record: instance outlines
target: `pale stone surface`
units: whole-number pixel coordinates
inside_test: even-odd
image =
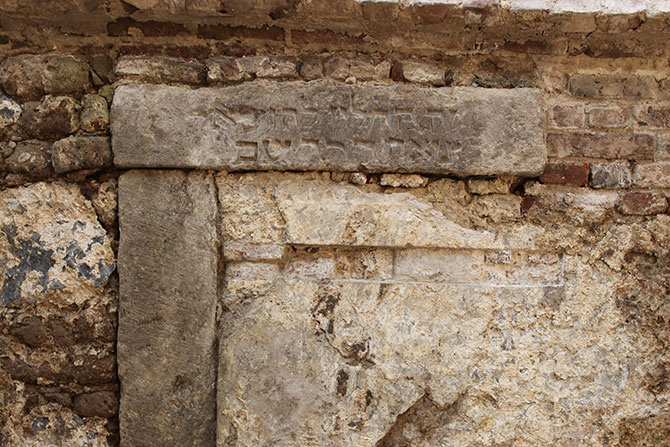
[[[215,387],[215,321],[216,313],[218,257],[216,229],[216,200],[213,180],[204,173],[186,173],[178,171],[130,171],[119,178],[119,217],[120,235],[119,260],[120,286],[118,354],[121,393],[120,423],[122,446],[179,445],[210,447],[214,443]]]
[[[21,114],[22,110],[19,104],[14,101],[6,96],[0,91],[0,131],[6,127],[17,122]]]
[[[645,163],[636,165],[633,171],[633,181],[636,186],[658,188],[670,188],[670,161],[660,161],[662,162],[650,163]]]
[[[543,119],[537,91],[532,89],[497,90],[493,89],[457,88],[438,90],[406,85],[389,86],[365,84],[353,86],[321,82],[272,83],[259,81],[240,86],[191,90],[177,87],[142,85],[125,85],[117,89],[112,107],[112,133],[115,162],[119,167],[165,167],[251,170],[288,169],[295,170],[392,171],[473,174],[515,174],[534,175],[543,171],[546,155],[542,126]],[[161,104],[173,104],[170,109]]]
[[[634,289],[642,301],[664,291],[642,292],[632,274],[645,275],[636,261],[650,269],[663,269],[670,245],[670,216],[657,216],[638,223],[602,220],[613,214],[619,194],[543,185],[529,186],[527,192],[547,202],[550,225],[517,222],[486,225],[490,238],[482,238],[484,231],[454,224],[439,205],[463,199],[462,215],[481,213],[474,201],[469,205],[463,182],[443,179],[413,193],[385,193],[375,185],[355,186],[328,182],[324,176],[293,174],[219,175],[219,185],[244,184],[245,203],[232,186],[219,196],[222,204],[228,200],[250,209],[249,222],[280,209],[282,225],[275,238],[290,243],[280,263],[239,263],[230,268],[224,297],[235,318],[224,316],[220,330],[220,363],[218,389],[218,446],[377,446],[501,446],[535,447],[541,445],[602,447],[604,435],[615,441],[630,419],[660,412],[668,398],[649,389],[650,374],[656,377],[660,357],[667,358],[661,332],[636,325],[627,312],[654,321],[668,312],[652,307],[627,310],[624,301]],[[503,249],[497,245],[519,245],[526,238],[542,250]],[[450,248],[420,248],[425,241],[441,241]],[[246,212],[231,206],[222,214],[237,218]],[[243,240],[256,238],[261,229],[237,234]],[[256,194],[261,195],[264,213],[250,199]],[[445,240],[442,230],[456,236]],[[430,237],[420,237],[430,227]]]
[[[380,185],[385,186],[397,187],[414,188],[426,186],[429,178],[414,174],[407,175],[399,174],[382,174],[380,181]]]
[[[364,192],[354,186],[339,184],[335,185],[310,181],[296,181],[280,182],[274,193],[277,205],[285,223],[287,240],[292,244],[305,245],[323,245],[403,247],[482,248],[495,248],[504,243],[495,239],[495,234],[488,231],[478,231],[463,227],[451,220],[427,203],[416,199],[409,194],[403,193],[388,195]]]
[[[17,300],[33,304],[70,305],[81,305],[100,292],[115,268],[115,263],[108,236],[100,224],[90,203],[86,201],[76,185],[38,183],[25,187],[8,189],[0,193],[0,275],[0,303],[7,306]]]

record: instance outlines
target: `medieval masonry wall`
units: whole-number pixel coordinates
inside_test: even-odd
[[[387,447],[670,447],[670,3],[662,0],[433,0],[429,1],[295,0],[0,0],[0,446]]]

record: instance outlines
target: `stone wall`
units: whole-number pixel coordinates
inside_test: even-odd
[[[517,2],[461,2],[413,3],[333,1],[194,2],[130,1],[0,2],[0,418],[0,446],[82,445],[168,445],[541,446],[670,446],[669,372],[670,226],[670,85],[668,16],[661,3],[640,8],[572,2],[573,7]],[[536,124],[545,153],[535,161],[528,136],[502,148],[509,156],[475,170],[471,161],[434,168],[433,158],[407,165],[329,162],[278,166],[247,157],[238,165],[188,152],[205,146],[205,123],[185,125],[184,117],[196,116],[211,92],[289,92],[324,84],[340,92],[391,91],[415,101],[421,94],[450,96],[456,87],[468,87],[474,100],[500,93],[518,99],[527,88],[537,92],[537,114],[527,103],[522,114],[496,107],[501,134],[515,135]],[[119,274],[147,301],[142,309],[126,305],[120,316],[142,329],[118,334]],[[119,265],[119,189],[122,245],[155,243],[155,255]],[[162,339],[169,350],[172,336],[189,341],[171,357],[142,355]],[[170,127],[148,137],[146,122],[166,114],[173,117]],[[184,301],[153,300],[155,283]],[[215,366],[192,373],[186,353]],[[154,402],[133,400],[147,389],[157,392]],[[165,223],[169,237],[152,232],[153,221]],[[162,153],[189,141],[162,160],[150,154],[153,148]],[[121,98],[134,98],[133,108],[120,109]],[[211,234],[198,230],[204,221],[212,223]],[[203,396],[213,407],[192,404]],[[117,374],[117,339],[122,363]]]

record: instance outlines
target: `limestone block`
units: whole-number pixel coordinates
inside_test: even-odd
[[[210,447],[214,443],[215,387],[215,326],[217,291],[217,271],[216,200],[213,180],[203,173],[186,173],[178,171],[130,171],[119,178],[119,215],[120,237],[119,258],[120,288],[118,346],[119,375],[121,380],[120,430],[122,446],[179,445]]]
[[[112,141],[117,167],[159,167],[248,170],[282,170],[395,171],[470,174],[508,174],[537,175],[545,165],[546,151],[543,135],[543,118],[537,90],[520,88],[515,90],[466,88],[434,89],[408,85],[336,84],[327,81],[282,83],[257,81],[238,86],[192,90],[178,87],[142,85],[125,85],[117,89],[112,107]]]
[[[0,271],[0,304],[7,305],[17,300],[29,303],[49,305],[79,305],[99,293],[115,268],[115,261],[106,232],[99,223],[91,205],[83,196],[76,185],[38,183],[25,187],[8,189],[0,193]]]

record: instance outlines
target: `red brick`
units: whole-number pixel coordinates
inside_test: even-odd
[[[635,108],[635,116],[638,124],[641,126],[653,128],[670,128],[670,105],[643,105]]]
[[[619,210],[622,214],[633,215],[651,215],[664,213],[668,208],[668,200],[662,192],[658,191],[631,191],[624,195],[619,205]]]
[[[649,160],[654,158],[655,141],[651,135],[638,133],[608,133],[586,132],[576,132],[572,133],[551,133],[547,135],[548,156],[557,158],[578,157],[613,159]]]
[[[589,127],[596,128],[616,128],[625,127],[628,123],[628,109],[624,106],[615,105],[613,106],[599,107],[589,110],[588,115]]]
[[[589,175],[589,163],[553,162],[546,165],[544,173],[539,178],[542,183],[549,184],[571,185],[578,186],[584,186],[587,184]]]
[[[268,40],[283,41],[285,36],[284,30],[274,26],[265,26],[258,28],[251,28],[240,26],[210,25],[199,25],[198,30],[198,37],[206,39],[210,39],[225,40],[233,38],[242,38]]]
[[[581,128],[585,127],[586,117],[583,105],[556,105],[550,109],[549,118],[553,127],[560,128]]]
[[[568,85],[571,93],[575,96],[581,97],[602,98],[650,98],[654,97],[657,91],[657,85],[655,79],[651,76],[621,75],[597,74],[575,74],[570,76]]]

